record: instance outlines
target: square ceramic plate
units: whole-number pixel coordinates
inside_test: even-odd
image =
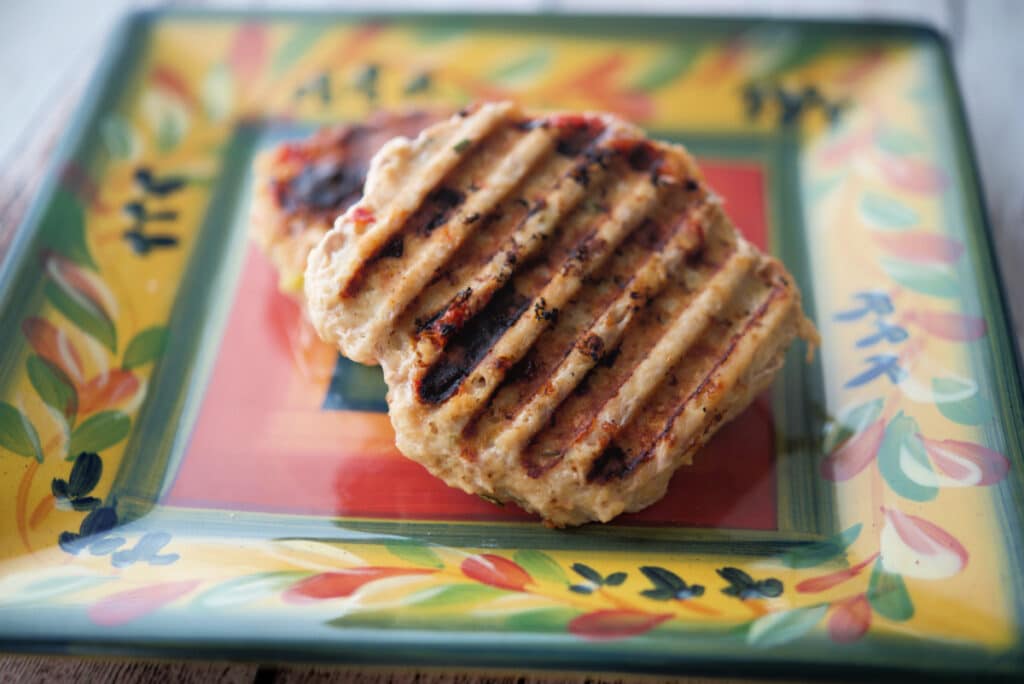
[[[5,261],[0,283],[0,632],[5,649],[643,671],[850,672],[857,668],[1022,674],[1022,423],[1020,383],[947,49],[936,35],[915,27],[651,18],[262,15],[174,14],[137,15],[118,37],[57,159],[57,168]],[[377,108],[459,105],[508,96],[537,108],[609,109],[693,150],[742,231],[783,259],[796,276],[825,343],[810,365],[795,351],[778,383],[681,472],[662,503],[609,525],[553,532],[524,514],[446,488],[395,452],[378,371],[351,364],[317,342],[247,234],[252,158],[259,149],[339,120],[360,120]]]

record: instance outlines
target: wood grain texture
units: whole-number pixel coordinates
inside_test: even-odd
[[[700,0],[665,3],[652,0],[630,0],[630,11],[789,15],[793,14],[853,18],[905,18],[932,24],[950,36],[984,184],[984,193],[1020,346],[1024,327],[1024,279],[1024,185],[1018,176],[1024,154],[1024,127],[1020,124],[1024,93],[1019,87],[1019,74],[1024,73],[1024,54],[1018,34],[1024,23],[1024,3],[1016,0],[836,0],[825,4],[817,0]],[[129,9],[164,4],[196,6],[207,2],[157,2],[142,0],[109,0],[101,3],[57,0],[50,2],[0,2],[0,90],[6,94],[0,105],[0,232],[0,258],[39,187],[52,148],[69,119],[103,45],[121,13]],[[675,679],[555,674],[520,676],[514,673],[450,672],[438,670],[393,671],[385,668],[364,669],[217,663],[192,663],[29,656],[0,656],[0,682],[151,682],[357,682],[361,684],[524,684],[653,682],[672,681],[694,684],[749,681],[700,678]],[[429,4],[432,9],[507,8],[622,11],[622,0],[512,1],[439,0]],[[419,3],[408,0],[376,0],[372,9],[416,7]],[[278,2],[273,6],[332,7],[327,1]],[[229,0],[216,5],[231,7],[262,6],[250,0]],[[53,16],[63,16],[62,22],[50,22]]]
[[[32,656],[1,656],[0,661],[0,684],[53,684],[67,682],[118,682],[122,684],[147,684],[151,682],[173,682],[180,684],[215,682],[226,684],[408,684],[733,684],[755,684],[755,680],[700,677],[665,677],[587,673],[539,673],[528,675],[507,671],[468,670],[464,671],[447,671],[435,668],[395,670],[375,667],[338,667],[291,665],[258,665],[221,662],[176,662]],[[773,680],[774,684],[785,684],[794,680]]]

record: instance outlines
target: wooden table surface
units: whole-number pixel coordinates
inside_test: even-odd
[[[814,0],[629,0],[629,11],[831,17],[908,19],[931,24],[950,37],[983,178],[985,197],[1020,346],[1024,308],[1024,237],[1024,183],[1019,175],[1024,157],[1024,90],[1020,86],[1020,74],[1024,74],[1024,0],[835,0],[825,3]],[[116,0],[89,2],[82,0],[0,0],[0,132],[0,257],[40,184],[48,156],[76,105],[110,31],[124,12],[138,7],[207,5],[211,3]],[[595,675],[539,674],[523,677],[513,672],[450,672],[439,670],[406,671],[204,662],[166,663],[146,661],[10,655],[0,657],[0,682],[111,681],[336,682],[453,684],[657,681],[665,679]],[[378,0],[362,5],[375,10],[427,6],[434,10],[457,9],[576,11],[623,11],[622,0],[436,0],[430,3],[401,0]],[[330,7],[336,3],[313,1],[269,3],[274,7]],[[260,7],[267,2],[237,0],[214,3],[219,7]],[[676,680],[690,683],[724,681],[693,677]]]

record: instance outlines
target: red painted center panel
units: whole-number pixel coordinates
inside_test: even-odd
[[[337,356],[302,321],[296,304],[277,292],[275,272],[264,257],[250,246],[240,284],[197,423],[175,481],[164,502],[169,505],[314,515],[430,520],[527,520],[531,518],[514,506],[498,507],[449,487],[397,453],[386,414],[325,410],[321,407]],[[665,498],[645,511],[620,518],[622,523],[748,529],[775,529],[776,521],[774,432],[770,404],[763,396],[736,420],[724,427],[696,458],[694,465],[678,471]],[[709,183],[724,197],[727,211],[746,236],[763,249],[768,232],[762,168],[750,162],[703,161],[702,165]]]

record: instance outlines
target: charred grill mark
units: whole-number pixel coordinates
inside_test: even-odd
[[[591,233],[586,236],[570,250],[563,264],[562,269],[563,274],[568,274],[574,271],[582,272],[582,268],[590,255],[592,248],[598,246],[594,233]]]
[[[541,392],[541,387],[550,382],[574,349],[589,358],[590,366],[577,366],[578,379],[572,393],[565,398],[586,396],[593,389],[590,382],[595,368],[609,369],[615,366],[622,352],[621,339],[617,337],[609,342],[597,334],[585,334],[620,297],[623,290],[634,282],[636,276],[651,259],[657,259],[667,243],[684,230],[690,230],[689,211],[683,206],[672,210],[672,215],[645,219],[636,225],[628,252],[622,251],[599,278],[591,278],[588,286],[595,295],[587,298],[588,304],[576,303],[589,313],[585,322],[572,323],[573,330],[557,330],[552,336],[546,354],[541,354],[543,342],[533,347],[528,356],[532,365],[535,357],[545,359],[538,363],[539,371],[536,378],[524,381],[517,377],[506,376],[499,391],[516,387],[502,405],[510,421]],[[560,461],[563,449],[543,457],[537,456],[546,450],[542,430],[536,433],[521,458],[524,469],[537,478]],[[646,305],[656,293],[633,290],[626,295],[635,303],[632,313],[636,315],[641,305]],[[582,256],[579,246],[587,244],[585,240],[569,251],[578,258]],[[612,288],[603,295],[597,295],[598,288]],[[491,422],[500,420],[500,415],[491,416]],[[579,437],[577,433],[566,437],[572,439]]]
[[[525,119],[513,123],[512,126],[523,132],[528,132],[536,128],[549,128],[549,123],[543,119]]]
[[[501,222],[513,226],[499,249],[476,250],[481,256],[476,259],[480,267],[484,267],[493,260],[496,254],[503,253],[504,257],[490,281],[479,288],[478,294],[485,296],[489,289],[496,289],[508,281],[514,273],[526,271],[543,261],[534,251],[537,247],[535,240],[523,239],[524,229],[531,218],[549,207],[548,200],[544,196],[531,202],[520,194],[508,199],[485,216],[476,230],[480,233]],[[596,147],[598,137],[603,130],[603,123],[598,125],[579,126],[578,133],[592,135],[587,148],[580,154],[587,160],[605,165],[614,152],[606,148]],[[572,255],[570,267],[580,267],[587,258],[591,247],[600,247],[604,243],[592,240],[593,233],[586,235],[583,242],[577,245]],[[548,232],[556,233],[564,227],[564,220],[573,214],[571,209],[561,220],[553,223],[551,230],[528,236],[545,240],[549,238]],[[474,242],[470,239],[455,260],[464,259],[465,254],[474,252]],[[561,184],[561,179],[555,181],[549,192],[557,191]],[[547,121],[542,121],[541,127],[549,127]],[[548,314],[557,316],[557,312],[553,311]],[[474,217],[474,222],[481,219]]]
[[[615,348],[607,351],[608,342],[596,336],[582,338],[568,350],[575,349],[589,358],[594,363],[585,373],[571,395],[564,400],[573,406],[567,411],[577,417],[564,425],[563,435],[550,440],[548,432],[555,424],[554,419],[560,415],[562,406],[553,411],[551,422],[535,434],[522,457],[523,467],[533,477],[539,477],[560,462],[565,452],[564,447],[542,458],[538,455],[552,450],[545,444],[572,444],[578,442],[590,429],[608,401],[617,394],[643,358],[637,358],[639,338],[631,338],[629,330],[635,326],[641,330],[661,329],[656,338],[668,331],[669,321],[648,308],[648,313],[633,312],[635,316],[646,316],[647,320],[636,318],[632,320]],[[703,279],[709,280],[720,270],[721,264],[703,263]],[[613,275],[609,278],[620,292],[633,283],[634,277],[623,279]],[[660,225],[686,229],[685,221],[662,220]],[[659,252],[665,243],[654,241],[649,243],[651,252]],[[642,294],[634,290],[629,293],[630,301],[638,301],[633,294],[643,297],[655,296],[649,293]],[[688,288],[677,279],[674,287],[685,293]],[[664,235],[665,242],[672,238],[672,232]],[[624,354],[627,344],[631,344],[632,350]],[[683,295],[689,302],[693,295]],[[611,461],[604,467],[611,468]]]
[[[575,166],[570,173],[570,178],[583,187],[587,187],[590,182],[590,176],[588,164],[585,162]]]
[[[617,347],[611,351],[604,354],[597,363],[602,367],[607,368],[611,368],[615,363],[621,352],[621,347]]]
[[[299,167],[298,172],[271,180],[271,190],[278,205],[286,214],[329,223],[361,198],[370,160],[384,142],[398,135],[413,136],[436,119],[436,115],[426,112],[418,111],[400,115],[388,114],[375,117],[367,124],[337,126],[320,130],[309,139],[282,144],[277,150],[275,160],[289,168]],[[306,221],[297,221],[292,223],[298,231]]]
[[[594,461],[587,475],[587,483],[599,482],[603,483],[615,479],[621,479],[634,467],[628,459],[626,452],[617,445],[613,444],[605,448],[602,452]]]
[[[592,361],[597,362],[601,359],[604,354],[604,340],[598,335],[594,334],[590,334],[579,344],[579,350],[586,355],[590,357]]]
[[[506,382],[510,383],[524,381],[530,381],[536,376],[539,366],[536,357],[535,351],[531,349],[521,360],[511,367],[506,375]]]
[[[651,143],[644,141],[635,144],[626,154],[628,163],[634,171],[643,172],[655,172],[660,165],[662,160],[662,154],[656,150]]]
[[[605,171],[609,166],[611,158],[616,154],[616,150],[601,145],[601,139],[598,135],[590,143],[578,156],[580,160],[573,166],[568,175],[574,181],[584,188],[589,186],[591,179],[590,170],[594,165]]]
[[[639,466],[651,458],[656,447],[670,432],[676,420],[693,400],[706,391],[713,382],[713,376],[729,359],[739,343],[762,318],[775,299],[782,294],[783,289],[777,286],[772,288],[764,300],[745,322],[742,328],[731,337],[727,346],[704,376],[698,385],[674,410],[662,430],[644,450],[635,456],[628,458],[626,452],[620,447],[612,443],[593,462],[587,474],[588,483],[604,484],[614,479],[621,479],[629,475]],[[716,413],[711,422],[705,426],[704,437],[721,419],[721,414]]]
[[[404,253],[404,238],[400,235],[396,235],[386,242],[370,260],[375,261],[386,258],[401,258]]]
[[[461,329],[471,314],[468,304],[473,291],[471,287],[467,287],[460,291],[441,309],[434,314],[418,328],[417,333],[422,334],[434,340],[435,344],[442,345],[444,340],[457,330]]]
[[[533,479],[538,479],[562,460],[564,452],[561,448],[553,448],[540,450],[538,444],[531,443],[521,455],[521,463],[528,476]],[[544,429],[552,428],[556,425],[557,414],[553,412]]]
[[[574,269],[583,272],[587,261],[595,252],[601,253],[606,245],[603,240],[594,239],[594,232],[590,231],[568,247],[554,248],[545,253],[536,253],[536,241],[523,238],[524,229],[531,218],[548,207],[548,200],[543,197],[531,202],[521,194],[510,197],[482,218],[472,217],[481,224],[475,231],[478,236],[499,221],[511,227],[500,248],[482,248],[472,237],[452,260],[457,263],[476,260],[476,269],[485,268],[493,261],[495,265],[490,278],[483,282],[477,282],[474,299],[464,302],[465,306],[454,317],[446,315],[443,310],[416,322],[417,334],[424,333],[436,343],[443,345],[439,337],[445,337],[461,327],[462,323],[475,315],[477,308],[484,306],[490,293],[508,283],[515,273],[528,272],[537,267],[544,269],[546,264],[556,265],[561,261],[566,262],[566,275]],[[557,323],[559,312],[557,307],[549,307],[542,301],[535,305],[535,316],[552,324]],[[554,222],[550,232],[555,233],[564,228],[564,219],[572,215],[571,209],[561,220]],[[543,287],[542,283],[535,282],[525,288],[534,293]],[[589,151],[590,157],[605,160],[606,154]],[[538,232],[531,237],[548,238],[547,232]],[[557,190],[560,181],[556,180],[553,188]],[[568,261],[565,256],[561,250],[568,250]],[[454,268],[466,268],[462,265]]]
[[[557,323],[559,310],[556,308],[548,308],[545,300],[542,296],[539,300],[534,303],[534,314],[536,319],[546,321],[552,323],[552,324]]]
[[[276,193],[277,201],[284,211],[292,214],[301,212],[319,214],[334,212],[340,213],[356,202],[361,198],[367,170],[366,165],[359,160],[350,160],[344,157],[307,164],[298,175],[288,181],[276,183]]]
[[[510,282],[498,290],[482,310],[451,337],[441,356],[427,371],[417,383],[417,393],[420,400],[428,404],[438,404],[447,400],[458,390],[466,376],[473,371],[495,343],[520,317],[530,303],[530,299],[518,293]]]
[[[399,258],[404,254],[404,235],[419,235],[427,238],[437,228],[445,224],[453,212],[465,201],[465,193],[448,187],[441,187],[429,194],[423,204],[408,220],[403,227],[369,258],[361,262],[340,293],[340,298],[352,298],[362,290],[370,268],[384,257]]]
[[[605,128],[604,124],[599,118],[582,116],[564,116],[554,118],[552,122],[558,130],[558,136],[555,148],[558,154],[569,157],[576,157],[593,143],[595,139],[603,133]]]
[[[465,193],[449,187],[441,187],[430,193],[422,205],[408,221],[402,230],[407,232],[415,233],[427,238],[434,230],[446,223],[455,209],[465,201]]]

